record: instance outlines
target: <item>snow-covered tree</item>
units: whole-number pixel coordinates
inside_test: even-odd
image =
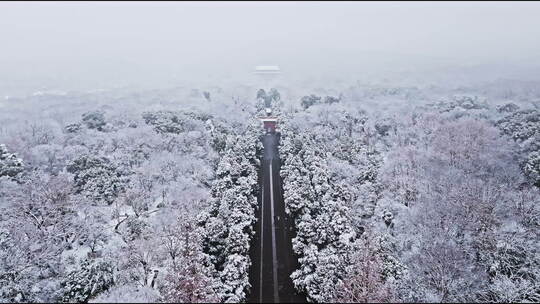
[[[55,302],[60,280],[66,266],[62,262],[62,254],[73,245],[78,236],[76,216],[76,209],[77,199],[72,196],[73,191],[70,177],[66,174],[54,176],[38,171],[34,171],[25,180],[3,195],[7,195],[10,201],[9,205],[3,207],[3,215],[0,224],[0,266],[0,299],[11,302]]]
[[[88,129],[95,129],[99,131],[102,131],[104,126],[106,125],[105,116],[103,111],[92,111],[90,112],[84,113],[82,116],[82,122],[86,125]],[[69,128],[72,129],[74,128]]]
[[[441,117],[426,116],[416,121],[416,126],[402,125],[393,139],[395,145],[389,153],[380,175],[382,184],[387,185],[378,209],[381,215],[392,212],[392,226],[387,228],[401,241],[393,243],[398,246],[401,262],[407,266],[410,275],[403,279],[399,291],[401,299],[409,301],[475,301],[479,300],[500,301],[507,298],[495,298],[494,284],[510,280],[518,286],[520,280],[527,278],[527,285],[536,281],[534,273],[524,270],[537,261],[535,254],[526,253],[520,262],[513,254],[506,256],[514,261],[515,270],[511,272],[501,271],[500,266],[505,264],[505,255],[497,255],[497,248],[508,241],[506,230],[510,229],[515,237],[525,244],[535,238],[518,232],[530,229],[530,217],[524,222],[525,214],[518,212],[520,204],[538,199],[534,196],[522,196],[519,192],[526,191],[518,165],[513,156],[513,148],[505,138],[501,138],[497,130],[484,121],[467,118],[446,120]],[[425,129],[427,123],[432,126],[426,136],[418,137],[423,132],[415,128]],[[509,292],[515,295],[521,292],[519,288]],[[515,271],[528,274],[515,276]],[[538,214],[533,207],[529,213]],[[523,295],[519,300],[527,300],[527,296]]]
[[[18,158],[16,154],[8,152],[7,148],[4,144],[0,144],[0,177],[5,176],[12,178],[14,178],[21,173],[24,169],[24,167],[22,159]]]
[[[336,284],[342,281],[347,267],[350,263],[351,254],[355,249],[356,232],[348,215],[350,211],[346,204],[347,196],[336,187],[330,179],[330,174],[327,163],[314,138],[301,132],[296,132],[285,125],[282,130],[283,134],[281,154],[283,161],[282,174],[286,210],[295,220],[296,236],[293,240],[293,250],[298,256],[300,268],[291,275],[296,288],[306,293],[309,299],[318,302],[327,302],[333,300],[336,295]]]
[[[388,276],[385,260],[386,253],[380,243],[379,238],[366,234],[359,239],[360,244],[358,249],[353,255],[351,259],[351,265],[347,267],[345,276],[337,288],[335,301],[342,303],[368,303],[391,302],[396,300],[395,289],[393,282]]]
[[[124,188],[124,181],[114,165],[107,158],[88,155],[84,155],[71,162],[67,167],[68,172],[73,173],[74,177],[75,186],[78,192],[83,194],[97,203],[102,203],[111,204],[118,195]]]
[[[61,300],[64,302],[88,302],[88,300],[102,292],[108,290],[114,283],[114,269],[112,263],[106,260],[100,259],[94,260],[83,260],[80,265],[80,267],[68,273],[65,278],[61,281],[60,286],[62,289],[63,294]]]
[[[525,163],[523,167],[524,172],[534,184],[538,187],[540,187],[540,152],[538,151],[534,151],[530,153],[529,154]]]
[[[250,241],[254,233],[256,199],[258,185],[257,170],[258,163],[257,154],[257,139],[256,134],[252,129],[241,135],[227,136],[226,146],[216,172],[217,178],[212,186],[212,196],[210,209],[200,217],[200,221],[204,228],[204,240],[205,252],[208,253],[221,281],[218,293],[221,300],[227,302],[238,302],[244,300],[250,287],[248,275],[248,270],[251,264],[249,255]]]

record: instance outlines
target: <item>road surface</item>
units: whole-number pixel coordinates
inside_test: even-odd
[[[277,303],[306,302],[305,297],[298,295],[294,288],[290,275],[299,265],[293,253],[291,240],[293,236],[292,227],[292,221],[286,216],[280,175],[279,173],[281,165],[278,152],[279,138],[279,133],[265,135],[261,137],[264,147],[264,152],[261,162],[261,170],[259,174],[259,182],[261,186],[257,215],[258,219],[255,236],[251,248],[252,267],[250,271],[250,282],[252,286],[249,302],[256,303]]]

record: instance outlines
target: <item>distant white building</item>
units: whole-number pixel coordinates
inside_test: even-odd
[[[253,72],[257,80],[257,84],[263,87],[269,88],[277,85],[277,82],[280,77],[281,71],[280,67],[275,65],[259,65],[261,66],[256,66]]]
[[[270,66],[256,66],[255,69],[254,73],[257,74],[280,74],[281,72],[279,66],[272,66],[268,65]]]

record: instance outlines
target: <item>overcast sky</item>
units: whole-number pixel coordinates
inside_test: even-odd
[[[365,69],[386,70],[403,66],[443,66],[493,63],[502,64],[540,64],[540,2],[532,2],[263,2],[42,2],[0,2],[0,77],[18,81],[43,80],[97,83],[101,80],[111,82],[131,78],[140,81],[156,81],[170,77],[182,78],[192,76],[224,75],[251,70],[256,64],[277,64],[285,71],[308,74],[322,71],[355,73]]]

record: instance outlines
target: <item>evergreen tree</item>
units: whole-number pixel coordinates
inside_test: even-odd
[[[23,171],[24,167],[22,159],[18,158],[15,153],[9,153],[6,146],[4,144],[0,144],[0,177],[5,176],[12,178],[15,178]]]

